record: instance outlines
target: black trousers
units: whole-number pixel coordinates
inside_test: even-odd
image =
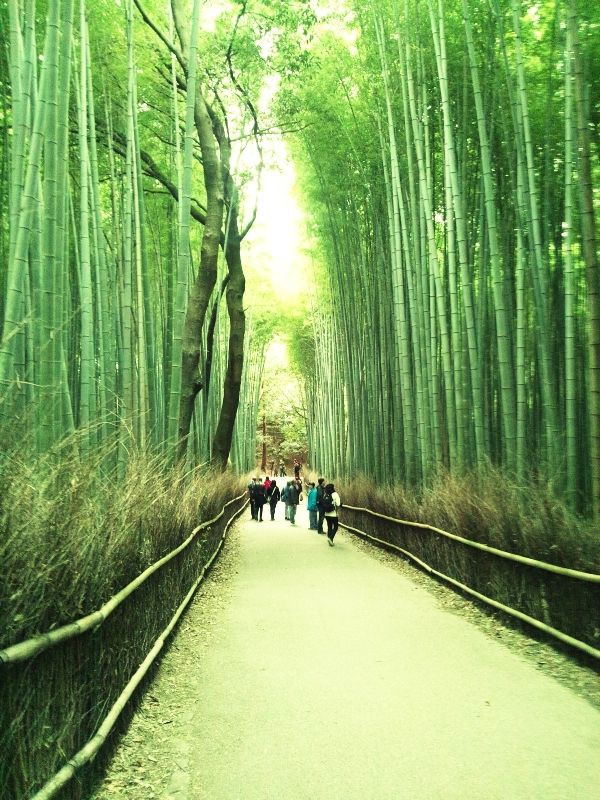
[[[320,533],[323,533],[323,522],[325,518],[325,513],[323,509],[319,508],[318,511],[318,521],[317,528]]]
[[[259,519],[261,522],[263,518],[263,503],[258,503],[260,504],[256,504],[256,515],[255,519]]]
[[[339,524],[339,520],[337,516],[327,516],[325,517],[327,524],[327,534],[328,538],[333,539],[338,529]]]
[[[275,518],[275,510],[277,505],[277,501],[273,502],[275,503],[270,503],[270,508],[271,520],[274,520]]]
[[[253,498],[250,498],[250,502],[251,518],[256,520],[257,516],[257,509],[255,501]]]

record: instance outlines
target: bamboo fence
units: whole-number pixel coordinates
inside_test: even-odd
[[[94,758],[106,741],[121,713],[161,651],[167,639],[172,632],[218,554],[223,544],[228,529],[245,507],[244,503],[227,522],[222,536],[214,552],[172,617],[169,623],[156,640],[152,648],[138,669],[131,678],[92,737],[88,741],[32,798],[32,800],[49,800],[72,779],[78,770]],[[222,517],[225,508],[217,518]]]
[[[133,711],[134,703],[129,702],[140,683],[147,677],[165,642],[221,548],[228,528],[247,504],[244,493],[227,503],[217,516],[197,526],[182,544],[153,564],[94,612],[76,621],[5,648],[0,655],[0,751],[4,754],[0,764],[0,798],[51,797],[62,788],[61,797],[77,800],[86,796],[94,777],[109,757],[110,746],[102,747],[107,741],[112,745],[116,739],[108,736],[115,725],[123,731]],[[83,766],[94,759],[99,762],[94,771],[87,769],[76,782],[70,780]],[[74,754],[65,765],[65,758],[70,752]]]
[[[600,574],[567,568],[502,550],[449,532],[428,524],[395,518],[363,507],[343,505],[347,522],[340,522],[342,527],[377,544],[401,553],[431,574],[451,584],[460,590],[491,606],[596,659],[600,658],[600,650],[597,646],[597,613],[600,606]],[[449,543],[459,544],[458,549]]]

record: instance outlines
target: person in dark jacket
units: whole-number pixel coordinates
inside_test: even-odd
[[[325,479],[322,477],[318,479],[317,492],[317,507],[318,515],[317,532],[320,534],[324,534],[323,525],[325,516],[325,512],[322,506],[322,499],[324,492]]]
[[[295,524],[296,509],[299,503],[299,498],[300,494],[296,482],[292,481],[288,481],[286,502],[289,507],[289,520],[293,526]]]
[[[333,547],[333,541],[339,525],[338,510],[342,505],[340,497],[332,483],[328,483],[325,487],[323,498],[323,504],[328,531],[327,530],[328,544]]]
[[[278,502],[281,498],[281,494],[279,488],[273,480],[271,487],[268,501],[270,506],[271,521],[274,521],[275,517],[275,510]]]
[[[285,505],[285,519],[289,521],[289,509],[288,494],[289,488],[291,484],[291,481],[288,481],[281,492],[281,499]]]
[[[247,488],[250,503],[251,519],[256,519],[256,507],[255,498],[256,478],[252,478]]]
[[[263,520],[263,507],[267,500],[267,495],[265,487],[259,480],[255,485],[255,498],[256,512],[257,516],[255,518],[262,522]]]

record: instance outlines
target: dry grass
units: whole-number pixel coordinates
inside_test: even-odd
[[[231,474],[217,475],[201,470],[191,477],[144,453],[132,454],[124,476],[119,480],[115,470],[106,470],[106,452],[84,459],[74,456],[72,448],[63,447],[60,452],[36,459],[24,458],[15,452],[4,455],[0,477],[0,562],[4,577],[0,590],[0,645],[5,646],[51,627],[63,624],[95,609],[145,568],[176,546],[201,520],[211,518],[221,510],[224,501],[242,492],[239,478]]]
[[[517,486],[498,471],[490,468],[479,473],[461,477],[440,474],[431,486],[417,493],[402,486],[378,487],[364,477],[358,477],[340,487],[342,501],[351,506],[363,507],[396,518],[428,524],[499,549],[560,566],[593,573],[600,573],[600,550],[596,528],[590,521],[571,514],[546,485]],[[435,533],[406,525],[398,525],[347,508],[343,515],[343,521],[382,540],[401,547],[438,571],[483,594],[535,618],[596,648],[600,648],[600,630],[597,623],[597,611],[600,600],[600,585],[554,574],[544,570],[519,564],[448,539]]]
[[[78,443],[72,439],[57,451],[38,458],[24,444],[0,456],[0,566],[4,578],[0,585],[1,647],[74,620],[96,609],[138,574],[183,541],[200,522],[216,517],[226,502],[242,493],[243,485],[238,476],[200,470],[189,476],[147,453],[131,453],[124,475],[106,465],[116,462],[110,448],[84,459],[75,455]],[[148,580],[98,629],[42,653],[29,663],[4,666],[0,689],[0,798],[27,797],[88,739],[168,621],[215,548],[226,520],[220,520]],[[61,796],[72,798],[84,797],[87,790],[76,782]]]
[[[498,470],[489,468],[478,473],[457,477],[445,473],[439,474],[430,487],[418,492],[398,484],[391,487],[377,487],[367,477],[359,476],[342,485],[343,500],[349,504],[368,508],[388,515],[432,525],[448,531],[504,550],[562,566],[600,573],[600,552],[597,530],[593,523],[570,512],[546,484],[517,485]]]

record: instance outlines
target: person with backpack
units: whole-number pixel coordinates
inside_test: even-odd
[[[322,499],[322,506],[327,524],[327,530],[328,544],[333,547],[333,540],[338,529],[339,524],[338,511],[342,504],[339,494],[336,492],[333,484],[329,483],[325,487],[324,493]]]
[[[255,486],[255,502],[256,514],[255,519],[262,522],[263,520],[263,507],[267,500],[267,493],[264,485],[258,480]]]
[[[316,489],[317,495],[316,499],[318,514],[317,531],[320,535],[326,533],[323,529],[323,524],[325,516],[325,512],[322,507],[322,498],[325,490],[324,485],[325,479],[321,476],[318,480],[318,484]]]
[[[278,502],[281,498],[281,494],[278,486],[274,480],[271,485],[268,500],[270,507],[271,521],[274,521],[275,517],[275,510]]]
[[[309,487],[307,498],[307,508],[309,516],[309,530],[317,530],[317,518],[318,514],[317,503],[317,490],[314,482],[308,483]]]

